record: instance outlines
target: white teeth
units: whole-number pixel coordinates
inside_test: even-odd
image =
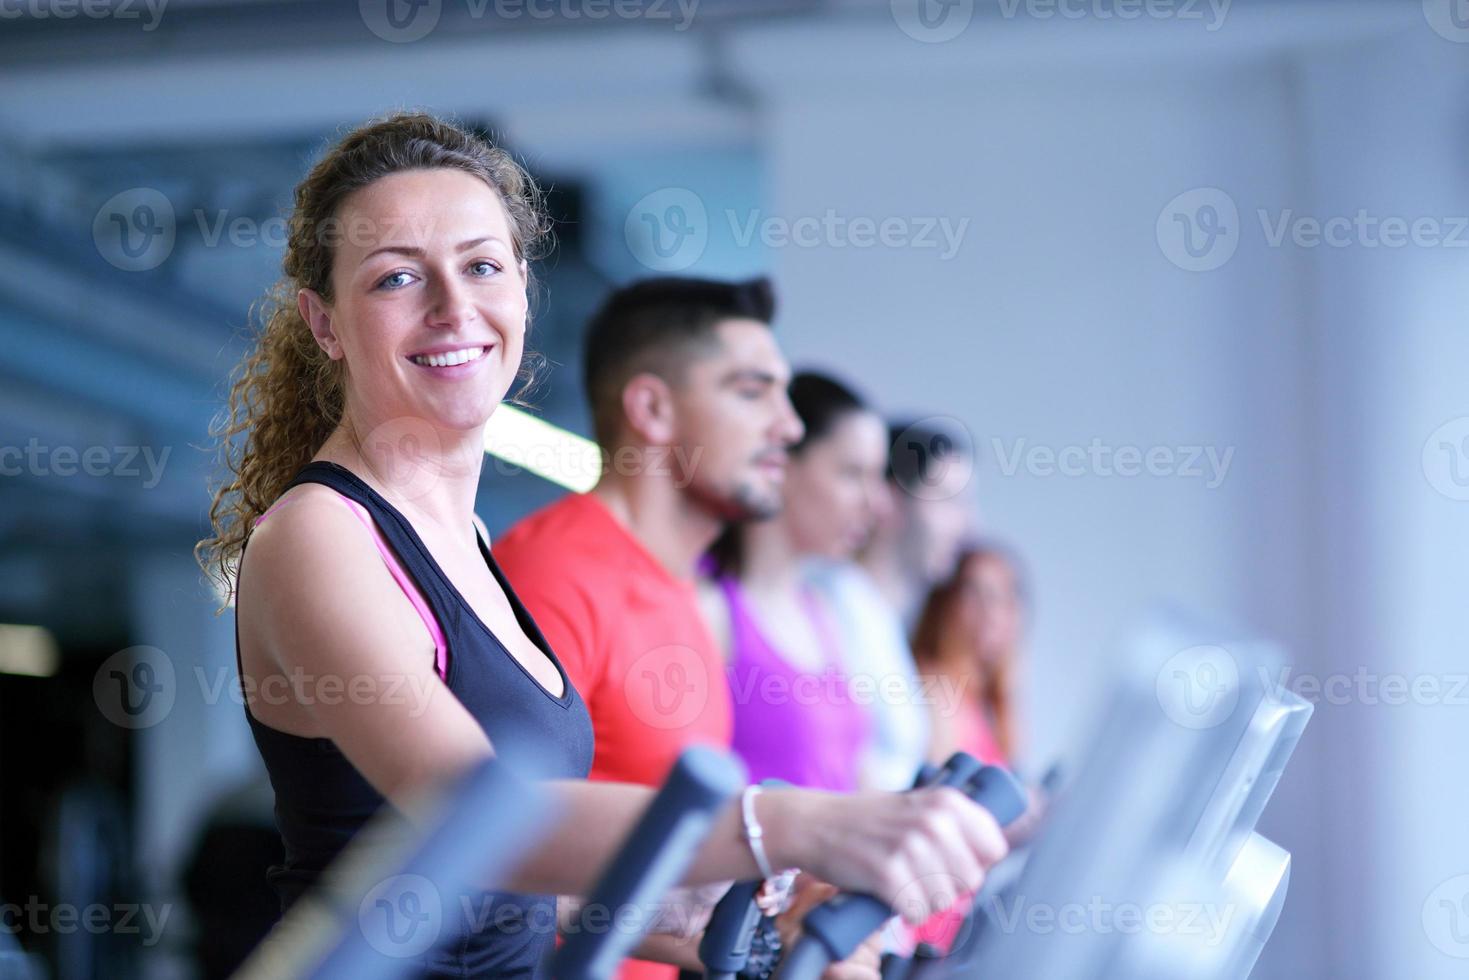
[[[411,358],[414,362],[422,365],[434,367],[447,367],[479,359],[485,352],[485,347],[475,347],[433,355],[418,355]]]

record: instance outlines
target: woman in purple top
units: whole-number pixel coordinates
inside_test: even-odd
[[[732,748],[748,765],[751,781],[778,778],[799,786],[838,791],[858,789],[859,762],[871,733],[867,702],[878,692],[855,689],[844,669],[832,616],[806,579],[811,559],[850,560],[869,534],[887,493],[883,478],[887,457],[886,430],[881,419],[844,385],[820,374],[800,373],[791,381],[790,399],[805,428],[804,438],[790,449],[781,512],[772,518],[730,528],[711,550],[701,596],[710,624],[726,653],[735,720]]]

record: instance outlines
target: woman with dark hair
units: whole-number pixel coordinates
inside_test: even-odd
[[[992,543],[965,548],[952,575],[929,594],[915,631],[913,650],[920,672],[932,680],[933,733],[929,759],[942,761],[955,750],[965,750],[985,761],[1009,766],[1019,750],[1016,693],[1023,615],[1022,589],[1017,563],[1008,551]]]
[[[474,506],[481,475],[485,425],[522,370],[534,260],[548,227],[533,181],[504,151],[444,119],[416,113],[395,115],[355,129],[324,154],[296,189],[282,280],[265,304],[262,327],[240,367],[218,435],[227,475],[210,508],[215,533],[197,546],[200,562],[236,604],[237,653],[246,717],[271,781],[285,858],[268,876],[284,906],[295,902],[382,805],[413,813],[409,803],[492,755],[529,776],[550,779],[560,817],[507,881],[484,883],[512,891],[446,898],[446,908],[497,910],[452,947],[420,956],[423,971],[440,977],[533,977],[553,944],[556,894],[584,895],[651,799],[651,788],[584,781],[594,753],[588,711],[555,655],[498,568]],[[721,813],[686,877],[688,885],[755,877],[762,863],[806,868],[829,882],[894,901],[903,887],[944,869],[975,885],[1006,849],[994,820],[957,793],[830,795],[775,789],[746,801],[765,828],[763,841],[744,833],[738,801]]]
[[[851,560],[868,535],[888,493],[883,483],[887,454],[885,424],[850,389],[830,377],[810,372],[795,375],[790,386],[790,400],[804,426],[804,437],[790,449],[781,512],[773,518],[732,526],[711,551],[713,579],[703,586],[704,606],[726,653],[735,713],[733,748],[746,762],[752,779],[777,778],[812,788],[849,791],[859,788],[861,759],[871,734],[869,712],[850,688],[834,613],[808,579],[811,559]]]

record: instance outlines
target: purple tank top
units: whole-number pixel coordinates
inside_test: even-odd
[[[728,575],[717,580],[729,609],[732,648],[727,670],[735,711],[732,749],[747,765],[751,783],[773,777],[803,787],[836,791],[857,790],[860,758],[869,737],[870,723],[866,706],[853,701],[832,626],[817,602],[805,592],[801,598],[825,652],[826,667],[818,674],[793,666],[770,644],[756,622],[737,581]]]

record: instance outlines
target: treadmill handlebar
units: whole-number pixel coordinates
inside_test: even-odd
[[[730,754],[696,746],[685,751],[592,892],[579,917],[577,930],[567,937],[553,959],[551,974],[557,980],[607,980],[645,935],[656,903],[680,880],[712,826],[717,812],[746,784],[743,768]],[[625,916],[624,909],[643,910],[648,914]]]
[[[869,936],[880,928],[895,913],[886,903],[874,896],[843,893],[810,911],[803,921],[803,937],[779,975],[786,980],[814,980],[828,964],[846,959]],[[972,758],[961,753],[950,759],[930,786],[951,786],[961,789],[975,802],[990,812],[1002,827],[1023,816],[1028,804],[1025,788],[1005,769],[995,766],[981,766]]]

